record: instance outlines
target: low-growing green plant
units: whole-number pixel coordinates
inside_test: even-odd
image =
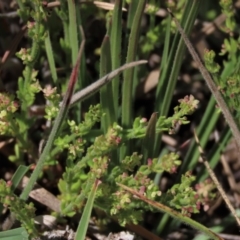
[[[130,224],[137,224],[143,220],[145,212],[158,210],[187,224],[215,239],[221,239],[218,235],[201,224],[191,219],[192,214],[200,212],[200,206],[208,204],[215,196],[213,184],[205,179],[194,188],[193,186],[202,175],[194,176],[189,170],[196,165],[199,155],[196,144],[192,142],[183,164],[180,156],[176,151],[163,154],[161,137],[164,132],[173,135],[179,126],[189,124],[188,117],[198,108],[199,102],[193,95],[189,94],[178,101],[178,105],[173,108],[173,113],[169,115],[170,105],[184,55],[185,45],[170,17],[166,17],[158,26],[155,21],[155,15],[158,9],[156,1],[152,1],[147,8],[145,0],[133,0],[129,2],[127,21],[125,30],[122,23],[123,7],[127,6],[125,1],[116,0],[112,11],[106,14],[106,30],[100,50],[100,61],[97,67],[100,79],[94,83],[86,69],[87,53],[83,51],[88,42],[83,30],[86,20],[92,12],[88,8],[88,4],[78,3],[72,0],[47,3],[39,0],[29,1],[18,0],[18,14],[26,24],[28,37],[31,41],[29,47],[20,49],[16,54],[25,67],[18,81],[17,96],[4,92],[0,93],[0,134],[15,139],[15,154],[8,158],[17,165],[24,164],[26,157],[29,165],[33,164],[34,169],[27,185],[19,196],[14,194],[15,188],[28,169],[21,172],[19,167],[11,182],[0,181],[0,200],[2,207],[9,207],[13,219],[17,219],[32,239],[42,234],[34,224],[34,208],[32,203],[25,203],[36,182],[48,167],[64,162],[64,170],[58,182],[59,196],[61,211],[59,215],[71,217],[78,213],[83,213],[76,234],[76,239],[84,239],[93,207],[101,210],[107,216],[117,220],[123,226]],[[136,116],[133,106],[137,83],[147,61],[135,61],[147,55],[154,48],[154,44],[165,47],[160,68],[161,73],[157,86],[154,107],[155,111],[148,121],[145,116]],[[230,113],[235,122],[238,116],[238,68],[232,68],[220,76],[221,66],[213,61],[216,54],[212,51],[205,51],[205,63],[215,82],[219,86]],[[184,30],[175,22],[185,41],[186,35],[190,33],[199,10],[200,0],[190,1],[181,0],[165,3],[164,7],[169,7],[180,21]],[[37,133],[44,140],[40,148],[36,147],[36,134],[32,138],[29,133],[36,123],[36,118],[29,116],[29,109],[39,98],[46,104],[43,117],[49,126]],[[213,97],[203,122],[209,121],[209,128],[204,131],[200,125],[198,131],[203,148],[220,114],[215,114],[210,122],[215,104]],[[238,42],[231,35],[226,40],[222,54],[228,54],[229,61],[224,64],[224,72],[230,64],[238,62]],[[220,1],[222,11],[227,15],[226,28],[227,33],[232,33],[237,26],[229,9],[233,7],[231,1]],[[175,174],[179,172],[179,181],[164,191],[159,190],[159,179],[163,173]],[[47,59],[52,79],[47,81],[37,69]],[[141,32],[141,21],[145,12],[150,16],[150,28],[145,37]],[[231,136],[227,128],[228,133],[222,137],[222,144],[211,159],[217,158]],[[162,234],[164,216],[158,223],[156,234]],[[64,75],[57,72],[57,66],[64,67]],[[139,42],[144,43],[138,53]],[[49,16],[49,7],[55,8]],[[124,29],[126,40],[121,37]],[[99,96],[92,95],[100,90]],[[158,33],[165,34],[165,40]],[[97,11],[90,2],[90,7]],[[233,135],[240,135],[238,130]],[[119,76],[123,71],[123,77]]]

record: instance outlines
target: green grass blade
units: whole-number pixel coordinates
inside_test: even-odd
[[[168,15],[166,33],[164,42],[164,46],[162,58],[160,66],[160,74],[158,83],[156,91],[156,97],[155,95],[156,101],[155,109],[157,110],[161,109],[162,103],[162,98],[164,95],[164,91],[165,93],[168,83],[168,78],[166,78],[167,71],[169,68],[168,64],[166,64],[169,60],[167,59],[171,56],[169,56],[170,46],[170,42],[171,24],[171,17],[169,16]]]
[[[69,16],[69,36],[71,49],[72,55],[72,64],[73,66],[76,62],[78,53],[78,46],[79,48],[78,39],[78,28],[76,20],[76,10],[75,1],[73,0],[68,0]]]
[[[133,73],[133,69],[129,69],[125,71],[124,76],[123,84],[122,109],[122,125],[125,127],[130,127],[132,123],[132,101],[133,103],[132,94]],[[136,11],[129,39],[127,58],[126,62],[128,63],[133,61],[136,59],[138,42],[139,38],[140,25],[143,12],[145,7],[146,1],[139,1],[137,11]]]
[[[69,28],[68,13],[67,9],[68,7],[66,0],[60,0],[60,7],[59,9],[55,9],[56,11],[56,12],[62,21],[63,29],[63,33],[65,44],[68,46],[70,46],[70,38],[69,33],[70,35]],[[69,62],[71,61],[67,61],[65,62]]]
[[[3,240],[26,240],[30,239],[27,237],[29,237],[27,232],[24,228],[20,227],[20,228],[13,229],[6,231],[0,232],[0,239]]]
[[[171,217],[167,214],[163,214],[161,217],[161,220],[160,220],[156,229],[156,233],[157,235],[161,235],[164,234],[164,230],[165,230],[167,225],[168,225],[170,218]]]
[[[165,94],[163,102],[163,104],[160,110],[161,114],[159,115],[163,116],[167,116],[169,109],[171,101],[171,97],[175,88],[177,79],[181,65],[183,57],[184,57],[185,45],[184,41],[181,39],[179,35],[177,35],[175,39],[179,39],[177,49],[175,53],[173,49],[170,54],[174,58],[173,62],[174,63],[168,67],[173,70],[171,70],[171,72],[170,76],[168,80],[168,85]],[[199,7],[199,5],[201,1],[198,1],[194,0],[196,1],[188,1],[186,7],[185,7],[182,20],[186,34],[189,34],[195,21],[196,17]],[[171,64],[169,60],[168,64]]]
[[[17,169],[12,177],[11,181],[12,183],[12,185],[11,188],[13,192],[17,187],[26,173],[29,171],[30,167],[31,166],[27,167],[22,165],[20,165]]]
[[[160,116],[167,116],[168,114],[170,105],[172,98],[173,93],[176,85],[177,79],[180,69],[183,57],[184,57],[185,45],[184,41],[181,38],[179,34],[176,34],[171,49],[169,57],[167,63],[167,69],[163,73],[164,80],[161,76],[159,83],[161,86],[158,87],[157,98],[157,107],[156,111],[160,112]],[[185,30],[186,34],[189,34],[191,30],[195,20],[199,7],[200,1],[187,1],[183,14],[182,18],[181,23]],[[155,151],[154,149],[155,157],[159,152],[158,150],[160,145],[161,139],[161,134],[157,138],[155,145]],[[166,40],[167,42],[167,37]]]
[[[170,37],[171,29],[171,18],[172,17],[168,16],[167,26],[165,39],[164,43],[164,47],[163,54],[160,67],[160,75],[157,86],[155,98],[155,111],[160,111],[158,110],[162,108],[162,105],[163,101],[162,100],[166,90],[168,83],[168,79],[166,76],[169,69],[169,65],[167,64],[169,56]],[[162,134],[160,132],[155,138],[154,148],[153,152],[153,156],[156,157],[158,156],[161,143]]]
[[[133,101],[132,95],[133,89],[133,83],[134,71],[133,69],[129,69],[124,72],[124,77],[122,91],[122,126],[125,127],[131,127],[133,115],[133,105],[132,107]],[[129,42],[126,62],[128,63],[135,60],[137,55],[137,49],[139,37],[141,19],[143,14],[146,3],[146,2],[147,1],[143,0],[138,2],[138,6],[135,14],[134,19],[129,38]],[[120,158],[123,158],[129,152],[130,148],[130,144],[126,144],[128,145],[122,147],[120,151]]]
[[[81,26],[80,9],[76,10],[76,2],[78,1],[72,0],[68,0],[68,6],[69,12],[68,10],[69,18],[69,37],[71,49],[72,65],[73,67],[76,61],[78,52],[79,42],[78,36],[80,35],[79,32],[79,26]],[[83,83],[82,82],[85,76],[85,69],[84,70],[84,72],[80,72],[77,83],[76,84],[76,90],[78,90],[82,89],[83,85]],[[81,104],[79,101],[79,103],[76,107],[75,111],[77,121],[80,122],[81,120]],[[83,67],[85,68],[85,64],[84,66],[80,66],[81,70]],[[82,42],[83,40],[84,42],[85,38],[83,35]],[[84,59],[81,59],[81,61],[85,61],[85,57]]]
[[[80,67],[79,78],[80,80],[77,86],[76,85],[76,90],[79,90],[88,85],[88,79],[86,75],[86,63],[85,52],[83,52],[81,62],[82,63]],[[80,12],[81,13],[80,9],[76,12],[77,26],[83,26]],[[83,41],[85,41],[85,37],[84,32],[82,29],[81,31],[77,31],[79,32],[79,36],[78,38],[80,42]],[[79,106],[81,109],[81,104]],[[81,112],[80,110],[79,113]]]
[[[156,173],[154,177],[154,183],[155,185],[159,185],[162,174],[163,173]],[[166,147],[164,148],[163,148],[158,158],[158,162],[160,162],[162,156],[163,156],[169,153],[169,149]]]
[[[114,108],[113,96],[112,89],[112,85],[108,84],[100,89],[100,99],[101,107],[102,111],[106,114],[102,117],[101,123],[105,134],[106,133],[109,126],[112,125],[116,118],[115,119]],[[100,64],[100,77],[102,77],[111,71],[111,64],[110,45],[109,36],[106,35],[103,40],[101,49]],[[117,81],[117,79],[114,80]]]
[[[48,30],[46,34],[47,34],[47,35],[45,39],[45,47],[48,60],[49,65],[52,78],[55,85],[57,84],[57,74],[54,58],[53,49],[52,51],[52,46],[50,38],[50,34]]]
[[[153,158],[153,149],[155,140],[156,130],[157,117],[157,113],[153,113],[151,116],[150,121],[149,119],[146,131],[146,134],[143,140],[142,148],[143,150],[143,154],[144,164],[146,164],[148,158]]]
[[[114,6],[114,8],[112,20],[110,37],[111,47],[111,52],[112,70],[117,68],[121,66],[121,51],[122,21],[122,0],[116,0]],[[112,83],[112,87],[114,99],[114,104],[115,114],[117,117],[118,111],[119,91],[119,76],[117,76],[115,80]]]
[[[138,4],[139,1],[135,0],[134,0],[130,2],[128,11],[127,24],[127,29],[125,29],[125,38],[123,40],[123,44],[122,55],[124,56],[128,55],[127,54],[129,42],[129,35],[130,37],[131,28],[133,24],[133,19],[134,21],[135,14],[137,10]],[[135,80],[136,78],[136,68],[134,71],[133,86],[133,90],[135,90],[137,85]],[[139,83],[139,82],[140,81],[136,82]],[[132,96],[135,97],[135,95]]]
[[[216,125],[216,123],[220,115],[217,111],[216,107],[216,103],[214,97],[211,97],[206,110],[205,111],[204,115],[201,120],[200,124],[197,128],[197,133],[199,137],[201,145],[201,146],[205,147],[208,141],[209,137]],[[179,179],[183,173],[190,169],[193,169],[197,163],[200,155],[198,150],[197,152],[198,147],[194,140],[192,140],[185,158],[179,170]]]
[[[130,4],[130,6],[128,12],[127,28],[130,29],[131,29],[132,26],[134,21],[135,14],[137,10],[139,1],[137,0],[132,0]]]
[[[219,162],[221,155],[225,148],[227,144],[230,140],[232,135],[231,136],[231,131],[228,126],[223,131],[219,140],[213,147],[207,157],[208,160],[209,158],[209,164],[213,170],[215,167]],[[209,175],[205,167],[203,167],[201,171],[200,170],[197,176],[196,181],[197,182],[201,182],[206,179]]]
[[[93,206],[96,193],[99,184],[100,184],[99,180],[96,180],[89,195],[88,200],[85,207],[79,224],[77,230],[76,234],[75,239],[80,240],[84,240],[86,236],[87,230],[89,223],[90,218]]]

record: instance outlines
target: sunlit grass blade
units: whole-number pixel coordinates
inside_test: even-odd
[[[96,180],[89,195],[88,200],[85,207],[80,221],[78,226],[76,234],[75,239],[80,240],[84,240],[86,236],[87,230],[90,220],[92,210],[96,193],[98,186],[100,183],[100,181],[98,180]]]
[[[164,212],[171,216],[171,217],[175,218],[184,223],[185,223],[195,229],[204,233],[210,237],[211,239],[218,240],[223,240],[222,238],[212,231],[201,224],[182,214],[160,203],[147,198],[142,194],[137,191],[119,183],[116,184],[119,185],[119,186],[128,192],[129,192],[134,196],[136,196],[141,200],[152,206],[162,212]]]

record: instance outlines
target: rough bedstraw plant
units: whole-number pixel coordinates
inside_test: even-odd
[[[91,183],[97,178],[101,179],[102,183],[98,188],[96,199],[97,206],[101,209],[108,209],[109,213],[115,213],[119,212],[118,219],[121,223],[123,217],[123,223],[127,223],[126,215],[136,223],[142,218],[140,212],[132,211],[133,206],[126,212],[119,202],[121,196],[111,199],[105,198],[115,193],[118,188],[115,182],[125,183],[129,181],[129,184],[136,187],[142,187],[142,191],[149,189],[149,195],[155,197],[157,189],[148,175],[154,172],[160,172],[167,171],[171,173],[175,172],[180,162],[178,155],[173,153],[163,156],[158,162],[157,158],[152,159],[148,159],[148,164],[142,166],[142,155],[133,152],[133,155],[127,156],[116,166],[112,164],[110,152],[118,148],[127,141],[131,139],[144,138],[148,124],[146,119],[136,118],[131,129],[125,130],[115,122],[105,135],[101,135],[95,138],[94,142],[91,146],[87,148],[85,156],[77,164],[71,160],[76,159],[78,153],[83,153],[83,147],[84,141],[82,137],[86,132],[86,126],[92,125],[93,121],[99,120],[101,115],[97,112],[96,107],[94,112],[92,108],[88,113],[84,122],[78,125],[72,121],[70,122],[71,134],[76,136],[76,140],[67,144],[64,147],[69,149],[69,152],[66,171],[63,175],[63,179],[59,183],[59,188],[62,193],[61,197],[62,209],[63,213],[70,216],[75,214],[75,210],[81,208],[84,200],[92,185]],[[180,100],[180,105],[175,108],[175,114],[170,118],[161,117],[157,120],[156,127],[156,132],[168,131],[172,132],[177,124],[184,124],[188,123],[185,116],[192,113],[197,106],[198,101],[191,96]],[[87,175],[85,168],[90,166],[90,170]],[[58,141],[62,143],[63,139],[69,139],[67,136]],[[136,166],[140,167],[136,173]],[[130,184],[130,179],[132,179],[132,184]]]
[[[134,115],[133,104],[136,84],[139,79],[137,66],[147,61],[132,62],[141,57],[137,48],[141,29],[140,25],[146,6],[146,1],[131,0],[128,10],[126,40],[122,42],[122,9],[124,1],[116,0],[113,11],[106,16],[106,32],[101,45],[99,69],[100,80],[93,84],[86,70],[86,56],[83,50],[85,41],[84,33],[79,26],[83,26],[88,16],[88,5],[80,5],[71,0],[48,3],[40,0],[28,1],[17,0],[19,7],[18,14],[26,23],[28,36],[31,41],[30,47],[22,49],[17,53],[25,67],[18,82],[17,101],[10,93],[0,93],[0,134],[15,138],[15,155],[9,158],[17,164],[23,163],[25,152],[29,158],[28,163],[37,163],[28,184],[19,197],[12,193],[28,169],[21,172],[18,170],[10,182],[0,181],[0,201],[12,211],[12,217],[20,221],[30,238],[41,234],[34,224],[34,209],[32,203],[26,204],[30,192],[38,179],[43,173],[43,168],[58,164],[64,158],[64,171],[58,183],[61,215],[71,217],[78,213],[83,213],[76,235],[76,239],[84,239],[93,206],[114,218],[122,225],[130,223],[138,224],[147,210],[154,210],[152,203],[157,201],[163,206],[160,210],[190,225],[216,239],[222,239],[200,224],[190,219],[191,213],[198,213],[201,205],[206,203],[215,194],[199,194],[192,186],[196,178],[183,166],[184,172],[180,176],[179,183],[175,184],[164,193],[159,190],[157,179],[164,172],[175,174],[182,161],[177,153],[171,152],[160,156],[161,137],[163,132],[173,134],[178,126],[189,123],[187,116],[193,113],[200,102],[190,95],[180,99],[171,116],[167,117],[171,100],[184,54],[184,41],[176,34],[170,50],[170,34],[175,31],[169,16],[159,26],[155,27],[154,15],[157,7],[149,8],[151,30],[144,40],[151,38],[153,43],[156,43],[155,35],[160,31],[165,34],[163,59],[160,68],[162,73],[157,87],[155,109],[159,114],[153,113],[150,120]],[[39,152],[28,133],[35,123],[36,118],[29,118],[28,112],[40,93],[46,103],[44,119],[51,125],[51,131],[48,137],[48,129],[42,135],[45,139]],[[185,32],[189,34],[196,17],[200,1],[172,1],[168,5],[182,22]],[[39,80],[40,73],[35,69],[46,55],[52,79],[50,87]],[[206,64],[211,73],[217,73],[218,67],[213,65],[213,55],[205,54]],[[66,66],[73,70],[68,81],[69,72],[59,77],[55,66]],[[64,35],[60,38],[51,26],[51,21],[56,23],[60,18],[61,22],[59,27]],[[89,97],[100,89],[100,101]],[[202,183],[203,188],[214,189],[213,185],[207,181]],[[142,53],[148,53],[152,48],[146,44],[142,49]],[[49,7],[55,4],[53,12],[49,17]],[[118,75],[124,71],[122,84]],[[85,105],[81,102],[87,98],[89,102]],[[64,58],[56,50],[63,52]],[[79,11],[80,7],[87,11]],[[65,93],[62,101],[61,93]],[[73,93],[76,84],[76,94]],[[232,26],[230,22],[226,26]]]

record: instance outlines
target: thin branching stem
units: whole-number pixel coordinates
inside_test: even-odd
[[[217,188],[223,199],[231,212],[235,218],[235,219],[239,226],[240,226],[240,219],[239,219],[235,210],[228,198],[225,192],[217,179],[216,175],[215,175],[210,166],[205,155],[203,150],[201,146],[197,135],[195,129],[194,131],[194,135],[196,142],[198,145],[199,150],[201,158],[201,159],[207,170],[210,176]]]

